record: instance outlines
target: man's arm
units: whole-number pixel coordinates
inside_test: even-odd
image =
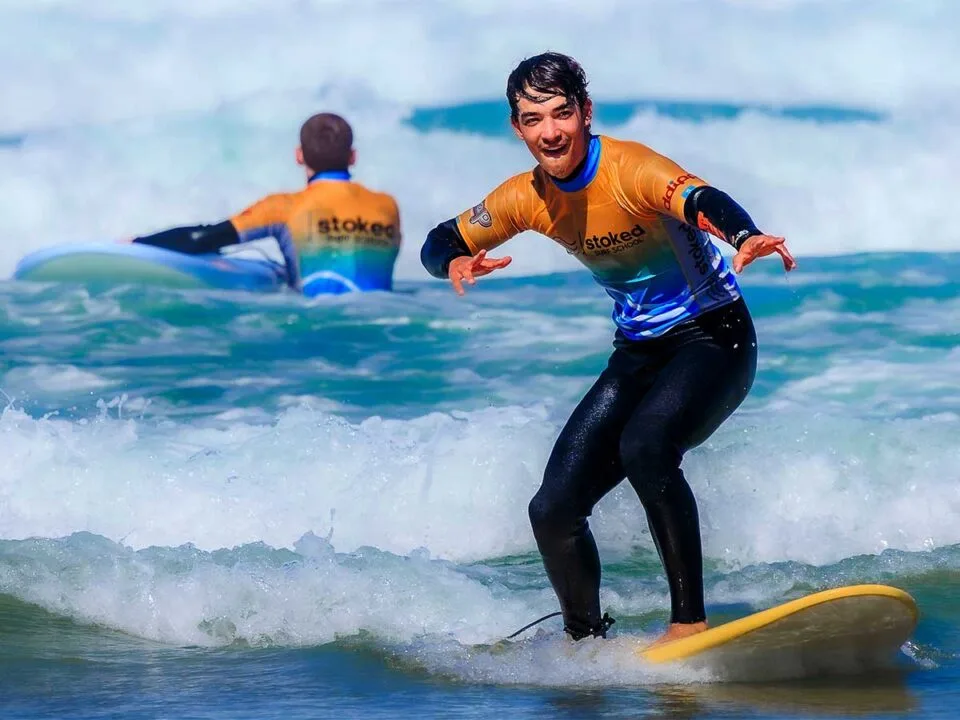
[[[531,183],[522,176],[516,176],[495,189],[484,201],[456,217],[440,224],[429,233],[421,251],[421,262],[434,278],[449,279],[457,295],[464,295],[464,283],[474,285],[476,279],[508,266],[513,259],[509,256],[487,259],[487,252],[530,227],[528,218],[532,216],[530,199],[525,196],[525,190]]]
[[[648,211],[664,213],[678,220],[685,222],[726,241],[738,251],[733,259],[734,271],[738,273],[755,259],[775,253],[781,256],[785,269],[789,271],[796,267],[796,263],[786,246],[784,238],[765,234],[758,229],[748,213],[725,193],[707,184],[704,180],[688,172],[664,156],[653,153],[634,166],[632,181],[633,196],[638,204]]]
[[[429,232],[421,252],[421,261],[431,275],[441,279],[450,279],[458,294],[463,294],[463,281],[473,285],[475,279],[509,265],[511,258],[488,259],[485,254],[531,226],[536,197],[533,190],[532,175],[528,172],[510,178],[495,189],[480,203],[465,211],[455,218],[445,221]]]
[[[708,185],[694,188],[687,197],[683,209],[685,220],[690,224],[726,241],[739,251],[744,242],[750,237],[762,234],[746,211],[726,193]]]
[[[300,290],[299,253],[292,238],[287,222],[291,206],[291,194],[280,193],[265,197],[231,218],[230,221],[236,229],[240,244],[270,237],[276,241],[283,257],[287,271],[287,283],[292,289]]]
[[[162,248],[187,254],[197,254],[214,253],[223,247],[239,243],[240,239],[236,227],[228,220],[214,225],[202,225],[173,228],[153,234],[134,238],[133,242]]]
[[[202,225],[178,227],[153,234],[134,238],[133,242],[149,245],[188,254],[200,254],[216,252],[226,246],[247,242],[271,236],[277,238],[283,228],[288,204],[287,197],[284,193],[266,197],[225,221],[212,225]]]
[[[727,194],[711,186],[701,178],[689,172],[668,158],[647,149],[646,153],[638,156],[628,167],[624,189],[632,187],[634,198],[627,198],[654,212],[663,213],[700,229],[728,242],[738,250],[748,237],[762,234],[746,211]]]
[[[472,255],[457,226],[457,218],[453,218],[440,224],[428,233],[426,240],[421,250],[421,261],[426,270],[434,277],[447,280],[451,261],[458,257]]]
[[[700,229],[726,241],[737,251],[733,259],[733,270],[738,273],[755,259],[775,253],[781,256],[785,271],[792,271],[796,266],[796,262],[787,248],[783,237],[766,235],[758,229],[748,213],[726,193],[705,184],[695,188],[688,194],[683,207],[684,220]]]

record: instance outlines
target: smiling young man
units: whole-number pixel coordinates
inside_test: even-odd
[[[726,194],[642,144],[591,135],[592,106],[583,69],[570,57],[548,52],[522,61],[507,79],[512,127],[537,161],[537,167],[503,182],[483,202],[430,231],[420,254],[425,268],[437,278],[448,278],[459,295],[479,277],[507,266],[511,258],[490,258],[486,253],[523,231],[532,229],[558,242],[585,265],[614,301],[615,348],[603,373],[576,408],[560,434],[545,469],[542,485],[529,505],[529,516],[548,576],[558,596],[567,631],[574,639],[604,635],[614,620],[600,613],[599,592],[601,570],[598,551],[587,521],[596,503],[626,477],[638,494],[667,576],[671,598],[671,624],[658,643],[706,630],[697,504],[680,468],[684,453],[706,440],[745,398],[755,378],[757,346],[753,325],[734,276],[705,233],[724,239],[736,249],[732,268],[737,272],[759,257],[779,253],[787,271],[796,267],[783,238],[762,234],[745,211]]]

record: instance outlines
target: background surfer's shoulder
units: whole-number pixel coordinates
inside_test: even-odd
[[[272,224],[284,221],[286,213],[295,199],[300,196],[303,191],[296,192],[279,192],[266,195],[229,218],[230,221],[239,232],[250,227],[265,224]]]

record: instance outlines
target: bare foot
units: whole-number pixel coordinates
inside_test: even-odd
[[[706,622],[698,622],[696,623],[671,623],[666,632],[647,647],[648,649],[703,632],[709,628]]]

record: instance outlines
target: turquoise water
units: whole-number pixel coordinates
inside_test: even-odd
[[[794,105],[774,106],[762,104],[655,99],[651,98],[610,102],[606,100],[595,109],[595,121],[606,126],[622,126],[637,115],[650,114],[660,118],[698,123],[735,120],[748,115],[825,124],[866,122],[877,123],[885,119],[883,113],[863,108],[822,105]],[[510,134],[509,115],[504,110],[505,99],[459,104],[447,107],[417,108],[407,118],[411,126],[422,132],[449,130],[495,136]]]
[[[742,280],[761,338],[759,380],[742,410],[684,464],[702,506],[708,611],[716,623],[819,589],[858,582],[886,582],[913,592],[923,612],[920,627],[891,674],[832,681],[727,685],[690,673],[618,663],[616,653],[586,642],[571,651],[554,619],[502,652],[490,644],[556,607],[535,551],[525,512],[556,432],[606,360],[612,331],[608,300],[584,273],[484,281],[461,300],[440,283],[405,282],[396,293],[324,300],[122,287],[103,289],[6,283],[0,290],[2,385],[9,404],[0,419],[5,458],[0,506],[0,691],[7,717],[207,717],[424,716],[770,717],[900,714],[949,718],[956,699],[960,620],[953,598],[960,584],[956,357],[960,254],[891,253],[801,260],[800,270],[786,277],[774,261],[752,266]],[[600,504],[593,523],[605,562],[603,606],[617,618],[617,636],[653,636],[666,622],[666,587],[635,497],[621,487]]]

